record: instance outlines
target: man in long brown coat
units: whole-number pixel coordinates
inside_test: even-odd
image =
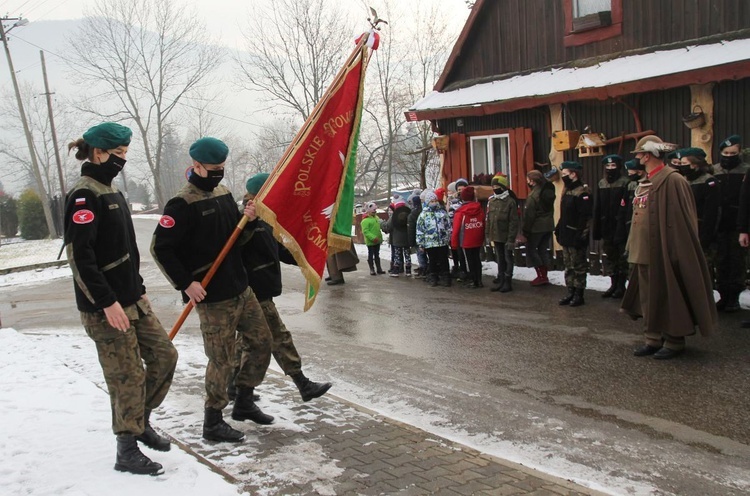
[[[629,284],[620,309],[634,318],[644,317],[645,344],[634,351],[635,356],[652,356],[657,359],[670,359],[684,352],[685,336],[694,335],[697,329],[704,337],[718,330],[718,322],[709,273],[698,236],[695,206],[689,184],[676,170],[665,166],[662,156],[673,148],[656,136],[650,135],[639,140],[633,153],[646,170],[647,178],[638,185],[634,199],[632,224],[627,246],[629,263],[633,264]]]

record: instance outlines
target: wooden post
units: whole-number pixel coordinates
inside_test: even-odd
[[[549,106],[550,110],[551,127],[552,131],[560,130],[564,130],[563,109],[562,104],[554,104]],[[562,197],[562,193],[564,185],[558,173],[556,180],[552,181],[555,187],[556,195],[553,217],[556,225],[559,220],[560,212],[560,205]],[[563,152],[555,150],[552,142],[552,138],[550,135],[550,151],[549,156],[551,165],[558,168],[564,160]],[[553,234],[553,258],[556,251],[562,250],[556,238]]]
[[[702,126],[691,129],[691,146],[701,148],[706,152],[709,164],[712,162],[712,152],[714,137],[714,109],[713,88],[715,83],[690,85],[691,95],[691,107],[688,113],[691,113],[696,105],[700,106],[705,116],[705,122]]]

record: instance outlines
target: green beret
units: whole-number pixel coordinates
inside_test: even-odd
[[[741,138],[740,136],[735,134],[730,136],[724,140],[723,140],[719,146],[719,149],[722,150],[727,147],[740,144],[741,142]]]
[[[83,140],[92,147],[104,150],[109,150],[114,149],[120,146],[127,146],[130,144],[132,133],[131,129],[119,124],[111,122],[106,122],[88,129],[83,135]]]
[[[578,162],[574,161],[564,161],[561,165],[561,170],[567,169],[578,172],[582,170],[583,169],[582,165]]]
[[[615,164],[619,166],[621,166],[623,161],[623,158],[619,155],[615,154],[611,154],[606,156],[602,158],[602,164],[606,165],[609,164]]]
[[[229,152],[227,145],[222,141],[216,138],[208,137],[203,137],[194,142],[189,149],[190,156],[196,161],[202,164],[213,165],[218,165],[225,162]]]
[[[253,195],[257,195],[260,190],[271,175],[267,173],[258,173],[247,180],[246,184],[246,188],[247,192]]]
[[[690,147],[692,148],[687,148],[680,150],[680,158],[685,157],[691,157],[689,156],[697,157],[701,159],[705,159],[707,155],[703,149],[695,147]]]
[[[641,164],[640,165],[640,161],[636,159],[632,159],[625,162],[625,166],[627,170],[645,170],[645,166]]]
[[[676,158],[679,159],[681,158],[681,154],[683,150],[684,149],[678,149],[668,153],[665,157],[666,160],[669,161]]]

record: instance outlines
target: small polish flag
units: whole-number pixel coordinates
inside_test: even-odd
[[[354,41],[358,44],[361,41],[363,37],[368,35],[365,45],[373,50],[379,49],[380,37],[379,33],[374,30],[370,30],[369,33],[364,33]]]
[[[87,204],[86,203],[86,199],[84,198],[76,198],[75,203],[76,206],[83,205]]]

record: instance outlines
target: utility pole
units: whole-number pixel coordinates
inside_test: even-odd
[[[49,88],[44,51],[40,49],[40,54],[42,66],[45,89],[45,93],[47,104],[53,144],[58,171],[62,201],[65,201],[66,194],[62,164],[56,133],[56,131],[53,114],[51,96],[53,93],[50,92]]]
[[[8,32],[15,27],[27,25],[28,21],[20,17],[14,18],[7,17],[0,18],[0,36],[3,42],[5,53],[11,76],[12,82],[14,87],[19,113],[22,123],[30,155],[32,167],[32,171],[37,177],[38,183],[42,185],[41,176],[34,147],[33,140],[26,117],[18,84],[8,44],[7,36],[3,22],[6,21],[16,21],[11,27]],[[47,201],[43,201],[45,215],[51,236],[57,237],[55,226],[51,215],[51,211]]]

